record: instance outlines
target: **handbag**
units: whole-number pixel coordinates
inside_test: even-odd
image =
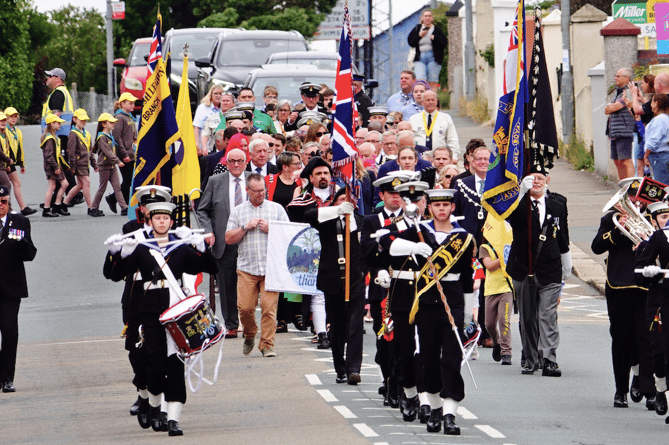
[[[414,47],[410,47],[410,48],[407,59],[407,65],[408,69],[413,70],[415,65],[414,61],[416,54],[416,48]]]

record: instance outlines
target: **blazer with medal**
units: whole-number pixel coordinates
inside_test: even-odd
[[[31,228],[29,219],[21,215],[9,213],[6,217],[5,223],[0,232],[0,299],[19,299],[28,297],[28,291],[24,265],[23,263],[34,259],[37,250],[31,239]]]
[[[461,246],[458,250],[461,254],[457,260],[450,267],[447,274],[455,279],[447,281],[441,281],[449,306],[460,309],[464,308],[464,294],[473,292],[473,273],[472,262],[475,246],[473,241],[465,245],[464,241],[468,237],[468,233],[457,224],[453,222],[453,228],[442,244],[437,241],[432,221],[421,221],[420,228],[426,243],[436,251],[442,245],[446,245],[457,236]],[[416,225],[402,232],[393,232],[382,237],[380,243],[384,250],[389,251],[391,243],[397,238],[401,238],[414,242],[420,242]],[[433,286],[420,296],[420,304],[443,305],[437,286]],[[417,256],[418,266],[420,270],[426,267],[427,260],[421,256]],[[422,289],[415,289],[416,293]],[[437,260],[438,265],[441,260]]]
[[[532,243],[532,252],[534,264],[534,273],[540,284],[560,283],[562,279],[561,254],[569,252],[569,235],[568,231],[566,198],[552,193],[545,193],[546,215],[542,226],[537,214],[533,214],[531,231]],[[526,197],[523,197],[515,210],[508,219],[513,231],[513,240],[507,265],[507,271],[514,280],[521,281],[527,277],[528,267],[528,249],[527,244],[528,238],[527,215],[528,209]],[[536,255],[540,237],[545,230],[545,238],[538,259]]]
[[[460,154],[460,147],[458,135],[452,119],[447,113],[436,110],[432,114],[433,118],[432,125],[432,149],[443,146],[448,146],[456,156]],[[427,119],[426,112],[423,111],[410,117],[409,121],[414,133],[414,138],[417,145],[426,146],[427,132]]]

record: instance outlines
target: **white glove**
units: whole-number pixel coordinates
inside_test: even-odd
[[[654,265],[648,265],[650,266],[645,266],[643,269],[642,275],[647,278],[650,278],[661,273],[661,267]]]
[[[132,238],[130,238],[125,240],[121,250],[121,258],[125,258],[132,254],[137,246],[138,245],[138,241]]]
[[[567,278],[571,275],[572,271],[572,262],[571,253],[569,252],[565,252],[567,253],[561,254],[562,270],[562,281],[566,281]]]
[[[391,282],[391,278],[389,272],[383,269],[378,272],[377,276],[374,281],[376,284],[386,289],[390,287]]]
[[[337,206],[338,211],[338,215],[343,215],[347,214],[351,215],[354,213],[355,207],[353,203],[349,202],[345,202]]]
[[[387,229],[380,229],[375,232],[374,237],[376,240],[380,240],[380,238],[389,233],[391,232]]]
[[[527,176],[521,181],[520,186],[520,195],[521,197],[525,195],[532,187],[534,182],[534,177],[532,176]]]
[[[202,234],[193,234],[191,238],[191,242],[198,251],[203,253],[204,252],[206,248],[205,241],[205,236]]]
[[[433,251],[431,247],[424,243],[417,243],[399,238],[396,238],[392,243],[389,252],[391,256],[396,256],[420,255],[427,258],[431,255]]]
[[[192,229],[186,226],[181,226],[177,228],[176,228],[174,232],[177,237],[181,239],[184,239],[189,237],[192,233]]]
[[[111,236],[106,240],[105,244],[108,245],[108,249],[110,253],[110,254],[114,255],[121,251],[121,245],[120,243],[122,239],[122,235],[116,234]]]
[[[320,223],[334,219],[339,216],[339,206],[330,206],[318,208],[318,222]]]

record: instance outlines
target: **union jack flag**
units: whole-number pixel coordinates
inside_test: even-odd
[[[147,79],[154,72],[156,65],[157,61],[162,57],[162,37],[161,32],[162,18],[160,14],[158,14],[157,21],[154,27],[150,51],[148,59],[148,72]]]
[[[355,165],[358,153],[354,137],[354,107],[351,62],[352,44],[350,18],[347,4],[344,8],[344,22],[340,39],[337,75],[335,82],[335,92],[332,147],[333,151],[333,167],[335,171],[348,186],[351,191],[356,191]]]

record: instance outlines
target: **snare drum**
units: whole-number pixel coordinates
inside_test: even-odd
[[[203,295],[194,295],[175,304],[161,314],[160,321],[168,331],[179,349],[181,354],[187,356],[202,352],[222,339],[224,335],[224,330],[205,299]]]

